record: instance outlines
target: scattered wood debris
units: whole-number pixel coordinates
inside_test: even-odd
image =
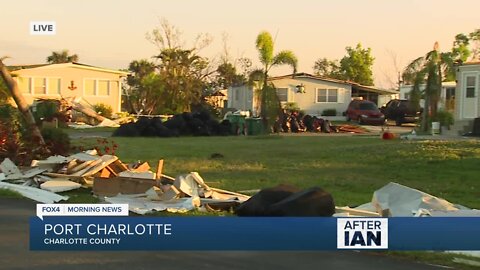
[[[190,210],[200,207],[207,211],[217,211],[221,209],[228,209],[250,199],[247,195],[209,187],[197,172],[179,176],[175,178],[162,173],[164,165],[163,159],[159,159],[155,173],[147,162],[138,162],[131,164],[126,164],[113,155],[99,155],[95,149],[67,156],[52,156],[44,160],[33,160],[31,166],[26,168],[18,168],[12,161],[7,158],[0,164],[0,187],[18,192],[24,196],[43,203],[51,203],[68,199],[68,197],[55,194],[61,192],[77,189],[81,187],[92,188],[93,195],[112,203],[120,202],[126,202],[130,204],[130,210],[139,214],[143,214],[153,211],[164,211],[181,212]]]
[[[360,127],[352,125],[340,125],[336,127],[339,132],[352,133],[356,133],[360,134],[367,133],[369,132]]]

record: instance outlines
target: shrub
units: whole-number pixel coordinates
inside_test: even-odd
[[[67,155],[70,150],[70,139],[67,133],[60,129],[56,128],[43,128],[41,131],[43,137],[48,148],[52,155]]]
[[[4,104],[0,105],[0,119],[3,123],[5,125],[15,126],[19,131],[23,130],[24,124],[24,120],[21,114],[18,109],[13,106],[9,104]]]
[[[100,155],[106,155],[104,154],[111,155],[115,155],[116,150],[118,149],[118,145],[115,141],[106,139],[97,139],[97,145],[93,148],[98,151],[96,152]]]
[[[299,111],[300,109],[297,103],[293,102],[288,102],[283,105],[283,109],[287,110],[288,111]]]
[[[93,108],[96,112],[104,117],[109,118],[109,119],[112,118],[113,109],[112,108],[110,105],[102,103],[98,103],[94,105],[93,104]]]
[[[440,121],[441,126],[445,126],[448,127],[454,124],[454,119],[453,114],[447,111],[443,110],[440,110],[437,112],[436,119],[439,123]]]
[[[337,113],[336,109],[325,109],[324,111],[323,109],[322,116],[336,116],[337,114]]]
[[[21,139],[20,133],[17,125],[12,125],[8,123],[4,119],[0,119],[0,161],[6,158],[10,159],[16,163],[22,163],[25,158],[26,151],[24,151],[24,145]]]
[[[34,117],[37,123],[41,123],[41,121],[52,121],[54,117],[58,117],[60,108],[59,102],[55,100],[43,100],[45,101],[37,102],[35,106],[35,110],[33,112]]]

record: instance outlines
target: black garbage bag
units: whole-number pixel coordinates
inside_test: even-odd
[[[219,128],[219,135],[225,136],[232,135],[232,129],[231,122],[228,120],[224,120],[220,123]]]
[[[318,187],[313,187],[308,189],[298,192],[288,197],[283,200],[272,205],[267,209],[268,216],[283,216],[287,217],[292,216],[314,216],[331,217],[335,212],[335,206],[333,198],[331,194]]]
[[[189,131],[187,124],[183,116],[183,114],[177,114],[172,117],[164,123],[164,126],[171,130],[180,135],[187,135]]]
[[[281,216],[285,217],[306,216],[320,216],[327,217],[332,216],[335,212],[335,205],[332,195],[321,188],[315,187],[300,191],[296,187],[288,185],[282,185],[268,189],[264,189],[236,208],[235,213],[240,216]]]
[[[131,122],[129,123],[123,124],[118,128],[116,129],[112,135],[114,137],[133,137],[140,136],[140,134],[136,127],[135,123]]]
[[[313,132],[314,131],[314,127],[313,124],[314,120],[313,117],[307,114],[307,115],[304,116],[302,120],[304,124],[307,131],[309,132]]]
[[[272,205],[281,201],[292,195],[296,192],[300,191],[297,187],[290,185],[282,184],[275,187],[263,189],[248,200],[243,203],[235,209],[235,213],[239,216],[269,216],[269,210],[268,208]]]

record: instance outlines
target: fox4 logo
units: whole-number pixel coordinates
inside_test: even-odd
[[[337,249],[388,249],[388,219],[384,218],[337,218]]]

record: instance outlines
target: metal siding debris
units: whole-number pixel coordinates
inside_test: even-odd
[[[32,187],[13,184],[2,182],[0,182],[0,188],[8,189],[19,193],[23,196],[31,199],[38,202],[50,204],[56,202],[63,200],[68,200],[68,196],[62,196],[49,191],[44,190]]]
[[[17,166],[8,158],[5,158],[3,162],[0,165],[0,169],[6,176],[13,175],[21,175],[21,173]]]

